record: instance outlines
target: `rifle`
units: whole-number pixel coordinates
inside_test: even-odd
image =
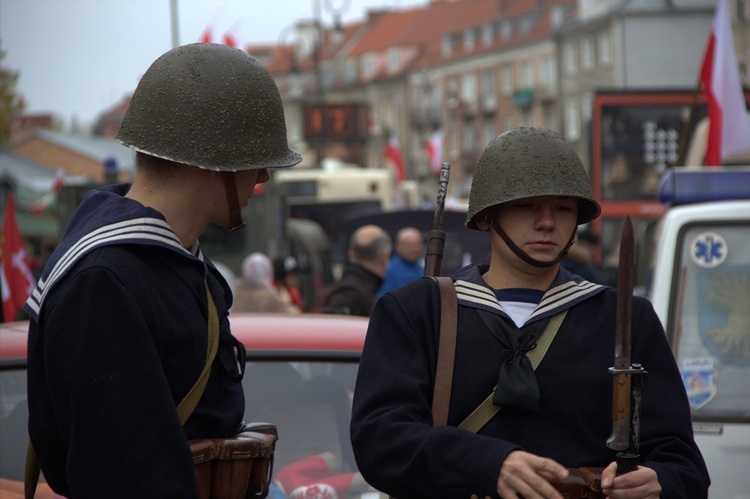
[[[445,234],[442,229],[443,225],[443,217],[445,200],[450,171],[450,164],[445,161],[442,165],[438,180],[438,193],[433,225],[433,229],[429,233],[425,259],[424,276],[440,276],[443,255],[445,242]]]
[[[612,433],[606,443],[609,448],[620,451],[616,454],[617,476],[637,469],[640,460],[639,445],[641,388],[647,373],[640,364],[631,364],[631,352],[633,275],[634,259],[634,241],[632,224],[629,215],[626,219],[621,238],[616,319],[615,364],[609,371],[613,376],[613,424]]]

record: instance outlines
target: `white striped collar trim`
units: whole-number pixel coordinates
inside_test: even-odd
[[[83,237],[67,250],[55,264],[45,279],[40,279],[26,303],[37,317],[43,301],[52,286],[83,256],[95,248],[124,241],[133,242],[137,241],[161,244],[191,255],[203,260],[203,256],[198,245],[194,244],[191,249],[185,249],[166,221],[156,218],[138,218],[107,225],[89,233]]]
[[[535,319],[549,316],[568,308],[574,304],[605,289],[604,286],[585,281],[578,283],[574,281],[568,281],[546,291],[541,301],[529,318],[527,322]],[[455,280],[458,301],[466,305],[506,313],[497,299],[492,289],[486,286],[462,280]]]

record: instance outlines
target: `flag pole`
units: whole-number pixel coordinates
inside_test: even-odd
[[[687,147],[689,143],[688,139],[688,135],[692,136],[695,128],[695,117],[698,100],[698,98],[701,92],[701,79],[699,75],[695,89],[693,93],[693,99],[691,104],[688,118],[683,126],[683,130],[680,136],[680,142],[678,152],[677,162],[674,166],[682,167],[687,166],[685,163],[687,152]]]

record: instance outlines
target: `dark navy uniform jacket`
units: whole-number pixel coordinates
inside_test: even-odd
[[[432,428],[431,404],[435,375],[440,313],[439,289],[431,278],[418,279],[384,295],[375,306],[370,322],[356,385],[351,426],[352,442],[359,470],[371,485],[398,498],[440,498],[497,497],[496,486],[501,466],[510,452],[520,449],[555,460],[567,467],[606,466],[615,459],[615,452],[605,446],[612,429],[612,376],[608,370],[614,362],[616,290],[588,282],[562,268],[527,322],[519,329],[504,311],[491,288],[481,279],[488,265],[470,265],[453,275],[459,299],[457,345],[448,426]],[[656,470],[663,489],[662,498],[706,498],[709,481],[705,463],[693,439],[690,414],[685,389],[661,325],[649,301],[634,296],[632,362],[642,364],[649,373],[642,391],[641,437],[641,463]],[[456,427],[489,395],[498,382],[502,364],[518,357],[505,346],[530,334],[537,334],[554,314],[567,309],[567,316],[534,374],[539,392],[537,409],[506,406],[476,434]]]
[[[231,304],[231,291],[219,272],[205,259],[196,242],[192,248],[184,248],[161,214],[123,196],[129,186],[121,185],[94,190],[82,201],[25,308],[30,317],[28,364],[29,433],[47,481],[56,492],[71,497],[197,497],[189,439],[233,436],[240,427],[244,409],[244,396],[241,383],[245,349],[231,334],[226,314]],[[220,317],[220,345],[203,397],[183,428],[180,424],[175,407],[191,389],[205,365],[207,341],[207,309],[206,278]]]

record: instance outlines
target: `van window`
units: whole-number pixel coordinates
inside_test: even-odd
[[[685,227],[680,233],[676,258],[667,333],[671,341],[689,398],[695,421],[750,422],[750,343],[750,307],[747,300],[750,295],[750,239],[747,224],[696,223]]]

